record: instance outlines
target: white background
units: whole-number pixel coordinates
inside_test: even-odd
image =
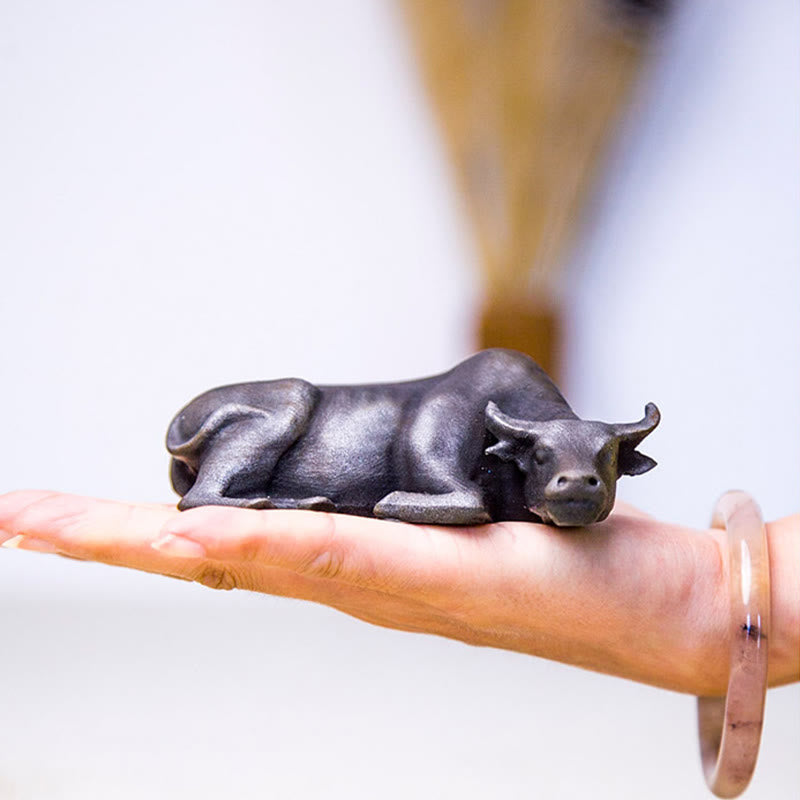
[[[170,501],[163,433],[177,407],[211,385],[294,374],[319,381],[365,381],[414,377],[447,368],[472,349],[471,322],[479,297],[478,269],[438,136],[394,7],[378,0],[311,2],[4,2],[0,3],[0,289],[2,451],[0,489],[43,487],[130,500]],[[0,551],[0,798],[487,798],[703,798],[692,699],[516,654],[370,627],[323,608],[247,593],[222,593],[153,576],[6,550]],[[596,197],[569,275],[566,392],[579,414],[611,420],[638,419],[647,400],[658,401],[664,420],[645,448],[661,463],[649,476],[620,482],[621,495],[666,518],[703,527],[717,494],[737,485],[754,493],[769,519],[798,510],[800,414],[797,55],[800,9],[788,0],[756,5],[706,0],[682,8],[669,28]],[[798,794],[798,686],[770,692],[761,762],[748,797],[777,799]]]

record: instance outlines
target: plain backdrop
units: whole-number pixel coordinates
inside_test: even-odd
[[[472,326],[481,291],[476,256],[396,7],[379,0],[316,2],[57,2],[1,0],[0,5],[0,379],[3,428],[0,490],[39,487],[131,500],[171,501],[163,436],[170,417],[189,398],[215,384],[290,375],[336,382],[413,378],[447,368],[473,349]],[[0,553],[0,799],[187,798],[706,798],[697,750],[693,699],[521,655],[370,627],[322,607],[242,592],[219,593],[180,581],[3,549]],[[608,164],[606,180],[593,199],[565,287],[569,322],[565,391],[579,414],[598,419],[636,420],[649,399],[659,403],[664,422],[646,443],[659,469],[619,485],[621,496],[660,516],[702,528],[719,493],[734,486],[752,491],[769,519],[798,510],[800,407],[797,60],[800,7],[788,0],[756,4],[704,0],[678,6]],[[748,797],[776,799],[798,795],[799,687],[770,691],[761,760]]]

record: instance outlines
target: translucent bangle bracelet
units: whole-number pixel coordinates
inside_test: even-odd
[[[707,784],[714,794],[723,798],[737,797],[745,790],[755,769],[763,724],[767,679],[770,602],[769,563],[765,528],[760,510],[754,500],[744,492],[734,491],[722,495],[714,510],[711,526],[726,530],[728,541],[730,600],[730,669],[727,693],[724,698],[698,697],[698,722],[701,756]]]

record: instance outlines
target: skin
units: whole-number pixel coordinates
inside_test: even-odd
[[[41,491],[23,491],[0,496],[0,542],[25,549],[102,562],[199,582],[216,589],[244,589],[323,603],[368,622],[395,629],[441,635],[472,644],[524,652],[682,692],[709,696],[725,694],[728,664],[728,585],[725,533],[696,530],[658,521],[619,503],[608,519],[585,529],[563,529],[528,523],[498,523],[468,528],[426,526],[310,511],[201,507],[181,513],[167,505],[136,505]],[[800,679],[800,514],[767,525],[771,564],[772,602],[769,679],[772,686]]]

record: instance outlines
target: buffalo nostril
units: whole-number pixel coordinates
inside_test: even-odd
[[[562,486],[566,484],[568,479],[564,476],[560,476],[557,480],[557,484],[558,486]]]
[[[597,478],[591,475],[588,479],[588,485],[593,487],[597,486],[599,482]]]

